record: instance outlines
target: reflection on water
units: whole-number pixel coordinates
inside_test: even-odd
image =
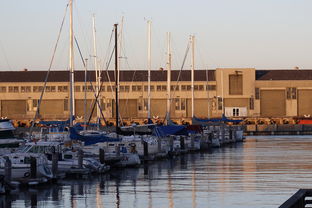
[[[107,175],[90,177],[83,179],[75,179],[58,181],[57,184],[51,184],[30,189],[13,191],[10,196],[0,196],[0,207],[8,208],[15,207],[43,207],[47,208],[62,207],[70,207],[74,208],[87,207],[124,208],[128,207],[139,208],[163,208],[167,207],[172,208],[177,207],[181,208],[220,207],[255,207],[277,207],[299,188],[311,188],[312,168],[312,137],[249,137],[246,142],[229,147],[214,150],[209,153],[199,153],[186,155],[169,160],[154,162],[139,168],[116,170]]]

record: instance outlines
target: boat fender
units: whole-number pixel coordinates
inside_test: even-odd
[[[30,172],[25,172],[24,175],[24,177],[29,177],[30,176]]]

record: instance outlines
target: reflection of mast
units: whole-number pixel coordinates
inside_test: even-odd
[[[148,193],[148,208],[152,208],[153,207],[152,204],[153,206],[152,197],[152,193],[151,184],[151,180],[149,180],[148,183],[149,190]]]
[[[197,207],[196,200],[196,171],[197,170],[193,169],[192,176],[192,208],[196,208]]]
[[[168,196],[169,204],[169,208],[173,208],[174,207],[173,194],[171,179],[171,174],[169,170],[168,172]]]
[[[102,197],[100,193],[100,188],[101,190],[100,185],[99,183],[98,186],[96,188],[96,204],[97,208],[103,208],[104,206],[103,205],[102,198],[100,197]]]
[[[119,208],[120,206],[120,202],[119,187],[119,181],[117,178],[116,183],[116,208]]]

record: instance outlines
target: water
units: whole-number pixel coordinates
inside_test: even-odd
[[[135,208],[171,208],[175,207],[182,208],[221,207],[251,208],[277,207],[281,204],[300,188],[312,188],[312,137],[290,137],[249,137],[246,142],[205,153],[190,154],[170,160],[154,162],[145,167],[115,171],[108,175],[90,177],[86,179],[76,179],[60,181],[56,184],[48,185],[33,189],[21,190],[14,192],[8,197],[0,196],[0,207],[38,207],[51,208],[76,207]]]

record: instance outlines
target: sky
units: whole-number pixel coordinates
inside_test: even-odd
[[[110,38],[114,24],[119,22],[119,29],[122,29],[122,54],[120,55],[121,69],[147,69],[147,20],[152,20],[152,69],[158,69],[166,66],[166,32],[171,32],[172,54],[172,63],[173,69],[181,69],[190,35],[195,35],[195,68],[200,69],[207,68],[211,69],[226,67],[253,67],[257,69],[292,69],[296,66],[303,69],[312,69],[312,0],[164,0],[115,0],[111,1],[101,0],[74,0],[74,32],[84,57],[89,59],[88,69],[94,68],[92,26],[92,13],[96,18],[96,33],[98,60],[104,69],[111,51]],[[22,70],[26,68],[30,70],[47,70],[49,66],[68,0],[0,0],[0,71]],[[69,26],[69,17],[67,12],[64,26],[52,66],[52,70],[68,70]],[[76,47],[75,52],[75,68],[82,69],[81,60]],[[190,65],[190,55],[189,52],[183,69],[188,69]],[[123,24],[120,23],[123,16]]]

